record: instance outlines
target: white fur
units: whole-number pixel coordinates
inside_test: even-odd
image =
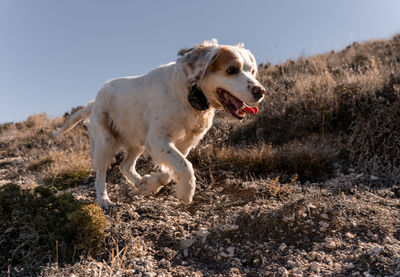
[[[101,207],[105,207],[112,204],[107,193],[105,181],[106,171],[112,160],[113,156],[123,143],[126,147],[127,156],[120,166],[121,173],[144,195],[154,193],[173,179],[177,182],[175,191],[178,199],[185,203],[191,203],[195,189],[195,177],[192,165],[186,158],[190,150],[195,147],[211,126],[215,110],[222,107],[216,96],[216,89],[220,87],[227,90],[240,99],[249,104],[260,102],[253,99],[249,85],[262,87],[251,72],[257,70],[254,59],[250,60],[251,53],[240,45],[234,46],[226,46],[238,55],[243,64],[242,72],[236,76],[228,78],[221,72],[207,73],[207,68],[218,56],[220,47],[217,42],[213,40],[193,48],[201,54],[196,56],[193,51],[187,53],[176,61],[157,68],[143,76],[120,78],[107,82],[99,92],[95,100],[91,102],[84,108],[73,115],[55,135],[59,135],[71,129],[79,122],[90,116],[89,131],[91,154],[96,175],[96,185],[97,201]],[[188,102],[187,97],[192,83],[197,83],[202,89],[210,104],[210,109],[203,111],[195,110]],[[136,171],[135,166],[137,160],[143,152],[147,152],[152,158],[154,162],[160,166],[161,172],[141,177]]]

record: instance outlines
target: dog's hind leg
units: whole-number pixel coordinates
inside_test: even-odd
[[[95,184],[96,186],[96,199],[99,205],[104,208],[113,205],[108,195],[106,185],[106,174],[108,166],[110,165],[113,159],[113,156],[118,148],[118,145],[116,140],[112,133],[106,128],[100,125],[96,125],[92,128],[91,133],[94,134],[92,144],[92,153],[93,165],[96,172]],[[93,132],[93,128],[98,129]]]
[[[139,147],[129,147],[127,151],[127,155],[123,161],[120,166],[120,170],[121,172],[125,177],[134,187],[138,186],[142,178],[137,172],[135,166],[136,166],[136,162],[137,160],[143,152],[145,148],[137,146]]]

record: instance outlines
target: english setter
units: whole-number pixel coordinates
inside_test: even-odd
[[[191,203],[195,190],[195,177],[192,165],[186,158],[190,150],[196,146],[211,126],[216,109],[224,109],[234,117],[240,120],[244,118],[247,113],[256,114],[258,110],[256,106],[264,97],[265,89],[256,79],[257,65],[253,55],[240,44],[235,46],[219,45],[215,39],[188,49],[184,49],[179,52],[180,57],[174,62],[161,66],[142,76],[116,78],[106,83],[97,95],[96,99],[71,116],[61,128],[53,134],[57,136],[66,132],[85,119],[90,118],[89,128],[90,152],[96,174],[95,180],[97,201],[100,206],[105,207],[113,204],[108,197],[105,180],[107,168],[122,144],[126,147],[127,155],[120,166],[120,171],[142,196],[155,193],[163,186],[169,183],[172,179],[176,180],[175,192],[178,199],[184,203]],[[161,172],[140,176],[135,169],[136,162],[143,152],[148,153],[156,164],[160,166]]]

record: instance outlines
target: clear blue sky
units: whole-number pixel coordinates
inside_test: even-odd
[[[190,47],[207,39],[216,38],[223,44],[235,44],[242,41],[254,54],[258,63],[264,62],[279,63],[287,59],[327,52],[332,49],[338,50],[353,42],[379,38],[388,38],[400,31],[400,1],[346,0],[241,1],[231,0],[184,1],[150,0],[145,1],[65,0],[0,0],[0,122],[19,121],[24,120],[31,114],[45,112],[52,117],[61,115],[72,107],[83,104],[94,98],[106,80],[121,76],[144,74],[156,66],[175,60],[177,51],[183,47]]]

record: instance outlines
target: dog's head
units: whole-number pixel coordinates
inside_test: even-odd
[[[205,41],[202,45],[198,45],[193,48],[181,50],[178,54],[183,55],[180,59],[190,87],[197,86],[197,88],[203,92],[209,103],[213,107],[219,109],[223,108],[236,118],[243,119],[247,112],[255,114],[258,109],[250,106],[256,105],[262,100],[265,94],[265,88],[256,80],[257,72],[257,66],[253,55],[240,44],[234,46],[220,45],[214,40],[212,41]]]

